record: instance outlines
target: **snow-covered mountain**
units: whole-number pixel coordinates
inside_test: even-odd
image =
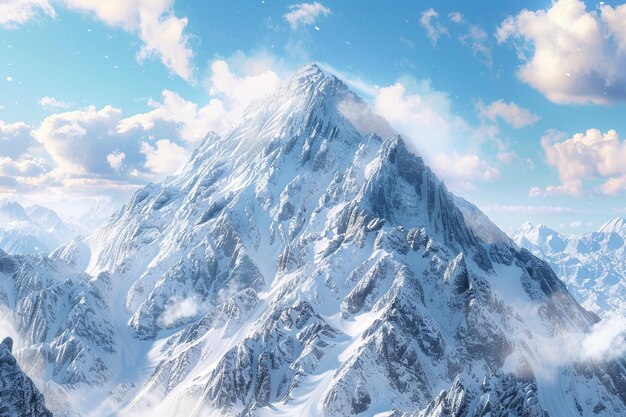
[[[30,378],[21,370],[16,360],[12,354],[13,341],[10,337],[6,337],[0,344],[0,416],[13,417],[21,416],[38,417],[50,417],[53,415],[45,408],[45,401],[43,396],[37,389]]]
[[[26,254],[47,253],[71,239],[75,234],[59,217],[55,212],[42,206],[33,206],[26,209],[16,202],[5,202],[0,204],[0,249],[10,254]]]
[[[155,415],[328,416],[609,416],[626,415],[626,359],[602,330],[600,319],[580,306],[546,263],[514,245],[475,206],[452,197],[442,182],[387,124],[340,81],[312,64],[304,66],[272,95],[250,106],[239,122],[221,137],[210,133],[177,177],[144,187],[91,237],[62,246],[50,258],[1,255],[0,300],[11,312],[10,319],[25,342],[17,357],[28,363],[57,402],[49,407],[62,414],[64,400],[79,414]],[[590,349],[600,338],[603,348]]]
[[[626,315],[626,219],[619,217],[605,223],[598,231],[582,235],[564,236],[544,225],[534,226],[527,222],[511,236],[519,246],[527,249],[537,256],[546,260],[561,279],[567,283],[568,287],[580,303],[586,308],[602,316],[612,314]]]

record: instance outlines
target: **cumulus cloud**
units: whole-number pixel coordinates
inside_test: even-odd
[[[112,168],[117,171],[121,170],[123,166],[124,160],[126,156],[124,152],[115,151],[110,153],[106,156],[107,163],[108,162],[111,167]]]
[[[131,116],[120,121],[116,129],[118,133],[130,133],[138,130],[143,131],[158,130],[178,137],[191,144],[198,144],[210,130],[220,132],[225,129],[227,121],[227,113],[221,100],[211,99],[207,105],[202,107],[190,101],[186,100],[176,93],[168,90],[162,90],[162,102],[149,99],[148,104],[153,110]]]
[[[431,8],[422,12],[420,18],[420,24],[425,30],[428,37],[431,41],[434,46],[440,38],[445,35],[449,35],[449,33],[445,26],[439,21],[439,14],[435,9]]]
[[[542,137],[541,144],[545,154],[547,163],[556,168],[562,181],[561,185],[547,187],[543,190],[535,187],[531,191],[531,196],[550,194],[562,194],[574,196],[580,196],[584,194],[585,184],[588,180],[599,180],[603,181],[598,190],[605,194],[616,194],[626,190],[626,166],[624,162],[626,158],[626,141],[621,139],[615,129],[604,133],[596,129],[590,129],[583,133],[578,133],[570,138],[565,138],[562,133],[554,131],[549,132]]]
[[[122,119],[122,110],[111,106],[106,106],[98,111],[93,105],[84,110],[80,110],[56,114],[46,117],[41,124],[33,133],[34,137],[41,143],[57,164],[60,171],[82,175],[90,173],[103,173],[109,171],[110,167],[105,158],[112,148],[124,145],[122,140],[114,135],[110,130]]]
[[[217,60],[212,63],[211,68],[212,73],[209,79],[210,83],[210,94],[224,97],[227,101],[230,107],[241,107],[274,91],[280,82],[280,78],[275,71],[268,69],[263,70],[256,73],[251,73],[241,76],[235,73],[231,68],[228,62],[224,60]]]
[[[510,42],[515,46],[518,56],[523,62],[517,74],[520,79],[539,91],[554,103],[587,103],[604,104],[626,100],[626,74],[623,70],[626,65],[626,30],[623,22],[626,21],[626,4],[617,6],[601,5],[598,11],[588,11],[582,0],[557,0],[549,8],[535,11],[523,10],[515,16],[510,16],[499,26],[496,36],[499,43]]]
[[[306,26],[314,24],[319,16],[328,16],[331,12],[331,9],[318,2],[314,2],[312,3],[302,3],[291,5],[289,6],[290,12],[286,13],[283,17],[290,25],[293,30],[297,29],[302,26]]]
[[[69,103],[67,103],[63,101],[58,100],[52,97],[44,96],[38,102],[39,105],[46,108],[57,109],[65,109],[69,107]]]
[[[413,91],[407,90],[407,83],[397,82],[392,85],[379,88],[374,101],[374,110],[381,115],[397,130],[402,134],[407,135],[419,152],[426,156],[439,150],[432,146],[439,144],[446,149],[454,126],[457,120],[449,118],[451,113],[449,100],[446,94],[433,90],[428,82],[421,82],[416,85]]]
[[[141,153],[145,154],[146,160],[145,166],[155,173],[169,175],[173,174],[185,163],[190,153],[182,147],[174,143],[167,139],[161,139],[156,142],[155,147],[146,142],[141,142]]]
[[[8,124],[0,120],[0,147],[2,150],[2,156],[14,158],[17,158],[23,155],[30,147],[34,145],[34,141],[31,135],[31,128],[28,124],[21,122],[12,123]]]
[[[274,90],[281,78],[278,73],[281,64],[265,53],[259,53],[249,56],[239,52],[226,59],[214,60],[209,77],[205,80],[209,98],[206,105],[198,105],[169,90],[163,90],[160,99],[147,100],[148,111],[124,117],[123,110],[109,105],[99,108],[92,106],[72,111],[64,111],[49,115],[36,127],[21,123],[8,124],[0,121],[0,144],[3,150],[0,165],[0,193],[28,192],[49,194],[54,192],[110,195],[112,190],[121,190],[124,194],[149,181],[157,181],[174,172],[182,165],[193,148],[211,131],[223,133],[250,102]],[[45,159],[32,158],[30,152]],[[43,104],[53,103],[50,99]]]
[[[7,28],[14,28],[19,25],[23,24],[41,14],[42,13],[51,17],[55,17],[56,15],[54,9],[48,0],[3,0],[0,4],[0,26]]]
[[[36,177],[46,172],[50,169],[46,162],[42,159],[20,159],[16,160],[8,157],[0,157],[0,176],[15,177]]]
[[[477,104],[477,108],[479,116],[494,122],[498,119],[502,120],[515,128],[520,128],[534,124],[539,120],[539,117],[528,110],[512,102],[508,103],[501,99],[487,105],[480,101]]]
[[[402,134],[411,148],[423,157],[436,173],[454,187],[473,188],[472,181],[493,181],[501,176],[500,170],[492,166],[480,157],[478,153],[468,148],[468,141],[461,140],[471,135],[471,129],[462,118],[454,114],[448,94],[431,89],[430,83],[424,81],[418,82],[411,79],[404,79],[392,85],[376,89],[376,94],[373,105],[375,112],[385,118],[395,130]]]

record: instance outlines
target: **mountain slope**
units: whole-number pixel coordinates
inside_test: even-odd
[[[53,377],[75,396],[89,392],[91,410],[122,415],[154,415],[339,416],[387,414],[527,416],[618,415],[626,413],[626,363],[622,355],[603,351],[597,358],[581,351],[556,350],[592,338],[600,319],[580,306],[547,264],[506,241],[498,241],[499,231],[473,206],[458,207],[444,185],[393,131],[336,77],[324,75],[316,65],[306,65],[270,96],[250,106],[240,121],[222,136],[209,135],[177,177],[141,189],[90,238],[59,248],[40,275],[58,276],[50,271],[84,264],[91,277],[78,273],[70,286],[90,294],[106,276],[106,296],[85,296],[82,304],[95,310],[94,316],[111,326],[114,353],[92,350],[109,372],[100,385],[80,380],[74,387]],[[87,341],[75,325],[63,324],[55,331],[92,347],[97,341]],[[11,282],[30,282],[22,272],[13,273]],[[7,290],[9,301],[25,292]],[[22,258],[24,264],[38,263],[37,257]]]
[[[15,416],[50,417],[53,416],[46,408],[43,396],[37,389],[29,378],[23,373],[12,354],[13,339],[7,337],[0,344],[0,416],[4,416],[8,417]]]
[[[549,263],[554,270],[566,283],[581,304],[601,316],[613,314],[626,315],[626,221],[622,218],[617,218],[607,222],[596,232],[575,236],[563,236],[544,225],[534,226],[527,223],[512,236],[515,242]]]

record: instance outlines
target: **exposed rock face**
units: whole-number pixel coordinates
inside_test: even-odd
[[[377,135],[392,130],[380,120],[369,131],[361,116],[373,117],[366,105],[337,78],[325,76],[314,64],[303,67],[274,94],[249,108],[239,123],[221,137],[209,135],[177,177],[143,188],[87,241],[58,249],[67,261],[80,258],[95,279],[79,274],[67,288],[53,281],[40,306],[24,317],[53,314],[59,300],[68,300],[66,307],[94,310],[60,326],[34,326],[27,319],[19,331],[32,334],[32,344],[62,335],[91,348],[111,346],[94,352],[105,363],[101,391],[112,392],[106,404],[123,415],[143,414],[191,416],[244,415],[368,416],[383,413],[429,416],[525,416],[620,415],[626,413],[625,368],[619,358],[591,361],[572,356],[554,367],[543,340],[587,334],[599,318],[578,305],[546,263],[498,236],[502,234],[474,207],[460,207],[424,161],[409,151],[400,135]],[[5,263],[11,283],[37,282],[24,266],[34,259],[8,258]],[[38,287],[30,284],[29,291],[5,291],[11,308]],[[99,329],[111,336],[111,343],[87,339]],[[66,298],[63,291],[82,292],[84,302],[74,303],[78,296]],[[54,257],[46,269],[70,267]],[[81,381],[76,384],[93,387],[97,382]],[[70,363],[80,350],[68,351]],[[69,256],[80,246],[81,256]]]
[[[23,416],[42,417],[51,417],[52,415],[46,408],[43,395],[37,389],[30,378],[22,371],[12,353],[13,341],[9,336],[0,343],[0,416],[5,417]]]

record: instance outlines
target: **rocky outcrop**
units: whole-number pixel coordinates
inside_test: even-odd
[[[27,416],[38,417],[52,417],[52,414],[47,410],[43,396],[37,389],[32,381],[21,369],[12,353],[13,341],[10,337],[6,337],[0,344],[0,416],[5,417]]]

